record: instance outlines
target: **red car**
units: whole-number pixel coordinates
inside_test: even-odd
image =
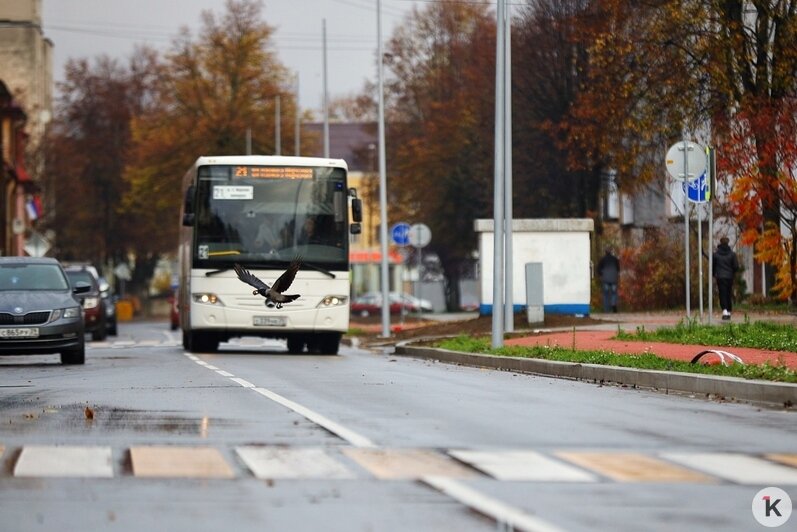
[[[382,302],[382,294],[377,292],[369,292],[353,300],[350,308],[353,315],[364,317],[381,314]],[[396,315],[402,313],[414,313],[427,310],[425,308],[421,308],[416,304],[396,293],[389,293],[390,307],[390,313]]]
[[[170,306],[170,330],[175,331],[180,327],[179,314],[179,294],[176,288],[168,298]]]

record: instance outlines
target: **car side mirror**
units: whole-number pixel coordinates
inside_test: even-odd
[[[195,186],[191,184],[187,189],[185,194],[182,224],[184,226],[193,226],[195,219],[194,208],[194,204]]]
[[[352,213],[352,218],[353,222],[362,222],[362,200],[358,198],[353,198],[351,203]]]
[[[76,294],[80,294],[89,292],[91,289],[91,285],[88,283],[82,281],[78,281],[75,285],[73,289],[73,293]]]

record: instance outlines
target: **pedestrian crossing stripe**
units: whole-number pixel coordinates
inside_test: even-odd
[[[415,449],[386,449],[348,448],[342,451],[376,477],[380,479],[419,479],[426,476],[440,476],[452,478],[459,478],[472,477],[477,475],[473,470],[460,464],[449,457],[431,450]]]
[[[714,482],[713,478],[701,473],[638,453],[619,452],[615,453],[599,452],[556,452],[557,456],[569,462],[598,473],[613,480],[623,482],[676,482],[705,483]]]
[[[309,478],[320,479],[348,479],[355,478],[354,474],[340,462],[326,453],[323,449],[315,448],[300,448],[296,449],[269,447],[244,446],[236,448],[236,452],[255,477],[261,479],[305,479]]]
[[[82,477],[113,478],[112,452],[110,447],[52,446],[25,446],[16,462],[13,472],[14,477]]]
[[[421,480],[425,478],[469,478],[482,473],[500,481],[551,482],[603,482],[698,483],[727,481],[739,484],[784,485],[797,484],[797,454],[774,453],[757,456],[740,453],[653,453],[553,450],[546,454],[532,450],[453,450],[338,447],[332,449],[316,448],[291,448],[263,445],[248,445],[233,448],[239,462],[258,479],[353,479],[368,475],[385,480]],[[237,476],[236,470],[217,448],[206,446],[151,445],[130,447],[129,453],[133,476],[145,478],[180,478],[229,479]],[[23,447],[13,468],[13,477],[90,477],[109,478],[114,476],[111,447],[101,446],[32,445]],[[0,456],[5,452],[5,446],[0,446]]]
[[[499,480],[512,481],[536,481],[583,482],[594,482],[598,480],[596,476],[582,469],[566,464],[535,451],[520,450],[492,451],[453,450],[449,453],[456,458]]]
[[[765,455],[765,457],[771,460],[797,468],[797,454],[790,454],[774,453]]]
[[[664,458],[683,465],[738,484],[769,485],[775,486],[797,484],[797,469],[740,453],[663,453]]]
[[[227,479],[236,477],[233,471],[217,449],[209,447],[157,446],[131,447],[130,452],[133,474],[137,477],[164,478],[182,478]]]

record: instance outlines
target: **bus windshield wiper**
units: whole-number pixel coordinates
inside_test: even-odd
[[[223,268],[209,271],[204,274],[207,276],[213,276],[218,274],[223,273],[232,269],[231,267],[227,267]]]
[[[304,262],[302,262],[302,266],[306,266],[310,268],[311,269],[318,271],[326,275],[331,278],[336,278],[336,275],[330,271],[322,267],[316,265],[312,263]]]

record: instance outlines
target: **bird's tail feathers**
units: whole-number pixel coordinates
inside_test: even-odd
[[[293,295],[284,295],[286,301],[293,301],[299,298],[300,296],[299,294],[295,294]]]

